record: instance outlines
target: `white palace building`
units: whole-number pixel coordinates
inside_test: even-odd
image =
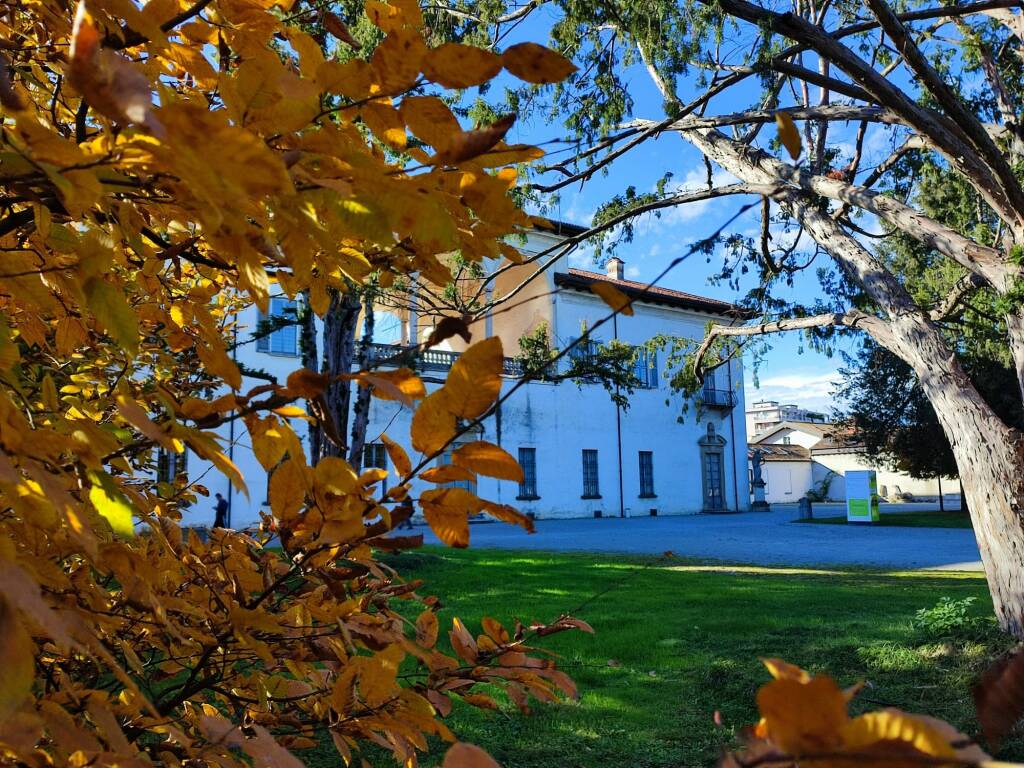
[[[742,365],[739,359],[717,369],[706,380],[704,389],[690,404],[670,390],[660,355],[644,353],[638,360],[637,373],[644,385],[631,396],[628,410],[617,407],[600,383],[532,381],[521,387],[482,426],[482,431],[462,439],[494,441],[518,459],[526,473],[523,484],[481,477],[475,490],[483,498],[511,505],[538,518],[674,515],[748,510],[750,503]],[[562,348],[609,313],[606,304],[589,289],[596,282],[610,283],[629,296],[637,297],[645,285],[623,279],[623,261],[612,258],[605,274],[570,268],[564,255],[504,308],[471,326],[474,341],[493,335],[501,338],[505,352],[506,390],[517,381],[519,339],[545,323],[554,346]],[[708,321],[735,322],[739,314],[728,303],[658,286],[633,302],[634,316],[618,316],[591,335],[600,343],[613,339],[640,346],[659,333],[701,339]],[[186,524],[211,525],[216,491],[230,499],[230,526],[238,529],[257,524],[266,504],[267,474],[252,453],[244,426],[233,435],[224,431],[225,451],[243,473],[250,492],[248,500],[216,472],[207,472],[201,481],[211,494],[185,513]],[[246,369],[266,371],[283,383],[289,373],[301,366],[298,328],[286,325],[257,342],[240,345],[236,354]],[[364,465],[387,467],[387,457],[379,437],[382,432],[403,445],[416,462],[409,440],[411,411],[398,403],[372,398]],[[414,340],[425,341],[437,320],[409,311],[374,312],[378,359],[391,358]],[[430,391],[441,385],[448,369],[466,345],[458,335],[420,355],[417,371]],[[582,231],[573,225],[557,224],[555,231],[535,230],[520,249],[526,255],[539,253]],[[163,456],[158,471],[169,475],[186,470],[194,480],[209,467],[195,455]],[[519,285],[533,267],[523,265],[504,272],[494,281],[492,298],[497,299]],[[242,313],[240,336],[256,330],[261,316],[254,305]],[[271,299],[271,314],[287,313],[290,301],[285,297]],[[246,380],[243,389],[266,382]]]

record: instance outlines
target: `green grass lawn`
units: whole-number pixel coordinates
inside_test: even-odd
[[[442,628],[458,615],[477,635],[481,616],[490,615],[509,625],[514,618],[545,621],[585,603],[575,614],[593,625],[597,634],[567,633],[543,639],[545,645],[561,654],[561,666],[575,678],[581,693],[579,702],[537,706],[529,717],[509,706],[496,713],[456,707],[448,723],[461,738],[487,748],[505,768],[572,768],[576,766],[694,766],[714,764],[721,745],[738,728],[755,721],[754,693],[768,677],[757,657],[779,656],[817,672],[831,672],[843,686],[865,679],[870,684],[855,707],[894,706],[944,717],[970,733],[975,732],[969,688],[977,673],[1008,644],[989,626],[978,631],[976,640],[931,641],[912,628],[910,619],[918,608],[933,606],[940,597],[977,597],[976,612],[984,617],[991,607],[981,575],[950,573],[892,573],[708,566],[608,556],[484,550],[459,551],[429,548],[388,559],[405,576],[425,579],[424,593],[443,597]],[[301,754],[310,766],[340,765],[332,748]],[[1003,757],[1024,757],[1024,741],[1016,737],[1003,748]],[[436,766],[445,746],[438,743],[423,764]],[[727,728],[716,731],[712,717],[718,709]],[[375,755],[374,765],[389,765],[389,757]]]
[[[886,514],[883,510],[880,514],[880,521],[874,525],[898,527],[972,528],[969,514],[958,512],[950,512],[930,511]],[[846,515],[840,516],[818,517],[810,519],[795,520],[794,522],[816,524],[839,525],[847,524]]]

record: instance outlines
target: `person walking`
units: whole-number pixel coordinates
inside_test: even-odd
[[[228,514],[230,507],[229,503],[220,493],[216,493],[215,496],[217,500],[215,510],[215,516],[214,527],[227,527]]]

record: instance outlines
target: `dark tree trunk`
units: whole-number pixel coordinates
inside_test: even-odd
[[[308,292],[305,293],[305,299],[300,305],[300,350],[302,366],[307,369],[316,372],[320,372],[320,361],[318,357],[317,332],[315,315],[310,306]],[[308,431],[309,437],[309,459],[315,464],[321,455],[323,435],[319,424],[310,424]]]
[[[354,286],[350,286],[348,292],[334,292],[327,314],[324,319],[323,345],[324,349],[324,362],[322,372],[331,375],[350,372],[354,358],[356,333],[360,309],[360,298]],[[338,439],[332,440],[325,429],[321,443],[321,456],[346,456],[348,452],[343,440],[347,430],[351,398],[351,381],[335,380],[329,385],[325,395],[327,410],[326,416],[333,422],[333,432]]]
[[[365,444],[369,417],[371,394],[371,387],[357,387],[356,400],[353,409],[353,421],[351,433],[349,453],[349,462],[358,472],[362,462],[362,455]],[[368,287],[363,295],[363,331],[358,352],[358,366],[361,371],[369,368],[371,347],[374,329],[374,291]]]

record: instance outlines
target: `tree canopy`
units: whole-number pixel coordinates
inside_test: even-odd
[[[520,163],[540,156],[538,149],[504,144],[512,116],[466,127],[441,97],[446,89],[485,84],[502,69],[529,82],[554,82],[574,69],[562,56],[529,42],[499,52],[431,41],[417,2],[365,2],[355,36],[339,16],[289,0],[163,0],[152,2],[44,0],[7,7],[2,16],[0,163],[0,506],[0,752],[22,765],[135,763],[299,766],[291,752],[330,737],[344,761],[372,742],[412,765],[428,736],[455,739],[441,720],[455,697],[482,708],[496,705],[477,683],[497,684],[520,706],[574,692],[571,681],[528,645],[536,636],[584,625],[567,617],[508,629],[488,618],[477,635],[457,620],[448,631],[437,625],[437,601],[378,561],[374,553],[415,546],[421,539],[384,537],[418,505],[443,540],[458,547],[468,544],[467,515],[482,511],[528,528],[531,522],[513,510],[443,485],[408,499],[408,482],[454,437],[457,419],[476,419],[491,408],[501,386],[502,349],[491,340],[473,346],[431,396],[410,370],[340,372],[381,397],[420,405],[411,437],[424,456],[414,462],[393,440],[386,443],[399,477],[381,494],[382,469],[359,474],[340,457],[308,462],[298,426],[312,420],[332,442],[342,440],[321,403],[332,376],[300,369],[283,382],[247,382],[230,352],[239,309],[251,302],[266,311],[270,293],[305,294],[312,311],[323,316],[335,295],[372,280],[383,286],[413,273],[449,280],[441,255],[455,250],[468,263],[511,252],[503,237],[534,222],[510,197]],[[244,425],[257,458],[270,474],[268,515],[258,531],[213,530],[207,539],[179,526],[182,511],[208,493],[200,477],[156,478],[157,456],[192,451],[247,492],[217,429],[231,421]],[[455,452],[460,471],[516,478],[522,471],[500,447],[479,441]],[[480,751],[461,745],[451,753],[451,764],[483,764]],[[436,644],[445,630],[454,654]]]

